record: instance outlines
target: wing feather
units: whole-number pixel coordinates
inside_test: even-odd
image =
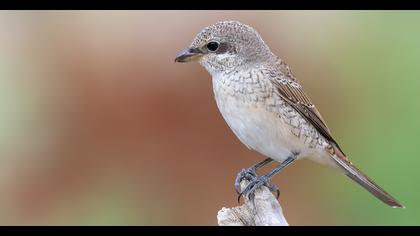
[[[384,190],[355,166],[351,163],[333,138],[330,131],[321,115],[304,91],[302,87],[297,81],[290,69],[284,62],[279,62],[277,70],[269,72],[271,80],[282,98],[305,118],[309,122],[315,127],[320,134],[330,142],[331,146],[330,150],[332,159],[345,171],[346,175],[369,191],[380,200],[393,207],[405,207],[397,201],[397,200]]]
[[[270,71],[269,73],[271,79],[277,90],[284,100],[303,116],[306,120],[314,126],[321,135],[334,145],[343,153],[337,142],[333,138],[330,131],[321,115],[315,106],[311,101],[304,91],[302,86],[298,83],[295,77],[292,73],[289,67],[284,63],[280,63],[278,69],[280,70]]]

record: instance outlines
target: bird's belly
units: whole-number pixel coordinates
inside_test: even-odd
[[[293,155],[308,151],[308,147],[304,142],[291,132],[291,127],[282,120],[278,114],[269,111],[260,103],[252,103],[248,101],[229,96],[216,96],[216,99],[218,107],[222,115],[229,126],[242,143],[268,157],[280,162]]]

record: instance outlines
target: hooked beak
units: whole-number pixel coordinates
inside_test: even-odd
[[[175,59],[175,62],[186,62],[195,61],[199,59],[203,54],[203,53],[200,49],[196,48],[187,48],[178,53]]]

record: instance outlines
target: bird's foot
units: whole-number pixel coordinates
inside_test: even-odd
[[[256,172],[256,168],[254,167],[249,167],[251,168],[246,168],[241,170],[237,175],[235,181],[235,189],[238,195],[239,194],[241,193],[241,187],[240,185],[242,180],[246,180],[249,182],[251,182],[258,176]]]
[[[253,201],[253,200],[255,196],[255,190],[259,188],[261,186],[266,186],[272,192],[276,192],[278,198],[280,194],[280,192],[277,186],[270,183],[270,179],[266,176],[258,176],[256,172],[256,168],[252,167],[250,168],[242,169],[238,174],[235,180],[235,189],[238,194],[238,203],[240,202],[240,198],[243,196],[247,196],[249,200]],[[240,189],[240,184],[242,180],[247,180],[249,183],[245,189],[241,192]]]

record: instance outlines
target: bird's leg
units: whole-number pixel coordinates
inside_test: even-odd
[[[272,161],[274,161],[270,158],[267,158],[262,161],[258,163],[251,167],[243,169],[237,174],[235,181],[235,189],[238,194],[240,194],[240,184],[243,179],[245,179],[251,182],[253,180],[257,177],[257,175],[256,171],[266,165]]]
[[[289,165],[294,162],[295,158],[295,156],[291,156],[281,163],[267,174],[262,176],[257,176],[253,179],[251,181],[248,185],[240,194],[238,200],[243,195],[247,195],[249,199],[253,201],[253,200],[255,196],[255,190],[259,188],[260,186],[267,185],[272,177]],[[278,191],[278,188],[270,184],[272,186],[269,186],[270,190],[275,189]]]

